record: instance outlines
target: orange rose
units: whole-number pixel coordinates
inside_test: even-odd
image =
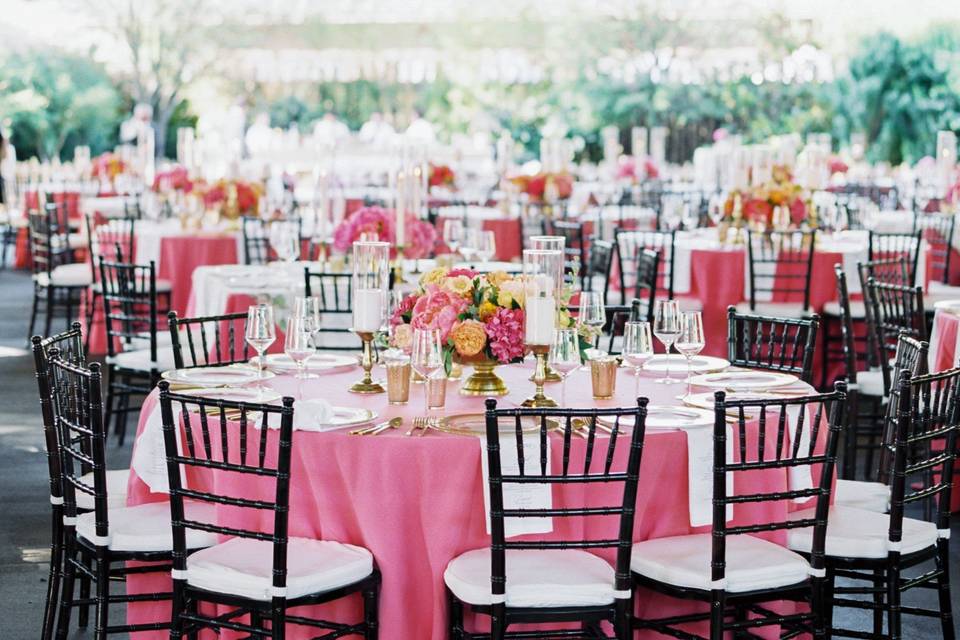
[[[451,331],[450,335],[457,353],[465,357],[470,357],[478,354],[486,346],[487,338],[485,329],[483,323],[473,320],[465,320],[458,326]]]

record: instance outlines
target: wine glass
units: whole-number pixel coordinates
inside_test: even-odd
[[[276,332],[273,306],[268,304],[259,304],[249,306],[245,328],[245,341],[258,353],[258,380],[262,382],[264,366],[264,353],[276,339]]]
[[[299,229],[297,224],[287,221],[276,221],[271,224],[269,230],[269,243],[278,257],[285,262],[291,262],[295,260],[299,257]]]
[[[550,349],[548,361],[552,370],[556,371],[561,376],[561,406],[565,406],[565,396],[566,380],[570,373],[580,367],[582,363],[579,345],[579,335],[576,329],[571,328],[555,329],[553,342]]]
[[[440,338],[440,331],[436,329],[414,329],[411,357],[411,367],[426,380],[443,366],[443,357]],[[424,383],[424,401],[425,415],[429,413],[429,385]]]
[[[445,219],[443,226],[443,241],[452,253],[457,253],[459,247],[464,238],[464,230],[463,221],[459,219]]]
[[[472,262],[478,251],[480,246],[480,231],[476,229],[469,229],[464,230],[463,239],[460,248],[460,252],[465,262]]]
[[[320,327],[319,299],[315,297],[296,297],[294,309],[288,322],[285,337],[285,354],[296,363],[298,372],[295,376],[299,379],[317,378],[317,374],[311,374],[306,371],[306,363],[316,352],[316,341],[314,337]]]
[[[689,202],[684,202],[682,206],[682,227],[688,231],[697,229],[699,226],[699,209]]]
[[[478,232],[478,243],[476,249],[478,259],[482,262],[488,262],[496,255],[496,240],[494,232],[489,230],[483,230]]]
[[[601,332],[603,327],[606,322],[606,316],[603,293],[598,291],[581,291],[579,295],[579,308],[577,320],[578,325],[582,328],[587,328],[582,332],[590,336],[590,342],[594,343]],[[587,352],[588,358],[595,349],[588,349]]]
[[[701,312],[695,311],[693,312],[684,312],[680,319],[680,332],[675,344],[678,351],[686,358],[688,371],[687,382],[687,398],[692,394],[692,358],[700,353],[705,345],[705,339]]]
[[[627,321],[624,326],[623,360],[634,369],[636,381],[636,391],[635,395],[639,395],[639,386],[640,374],[644,365],[654,355],[654,349],[650,323],[645,321]]]
[[[657,300],[656,305],[653,332],[657,339],[665,346],[666,354],[666,370],[663,378],[656,381],[663,384],[672,384],[677,381],[670,378],[670,362],[669,358],[671,347],[678,338],[681,330],[679,306],[677,300]]]

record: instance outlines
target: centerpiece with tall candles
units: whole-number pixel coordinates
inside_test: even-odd
[[[533,379],[536,386],[535,394],[521,404],[526,407],[557,407],[556,401],[546,396],[543,391],[546,375],[547,356],[554,339],[554,333],[559,321],[558,306],[563,294],[562,280],[563,264],[563,253],[553,250],[532,249],[523,251],[523,278],[526,304],[525,308],[524,341],[527,349],[533,353],[536,359],[536,367]]]
[[[555,251],[560,253],[561,257],[561,287],[564,267],[563,259],[565,248],[565,239],[563,236],[547,235],[538,235],[529,237],[530,248],[534,250]],[[560,382],[563,378],[549,366],[549,361],[546,366],[545,382]],[[533,381],[533,374],[529,379]]]
[[[355,242],[353,246],[352,311],[352,329],[363,341],[363,353],[361,362],[364,372],[364,377],[350,388],[351,392],[363,394],[381,393],[386,391],[381,383],[372,379],[373,356],[372,343],[376,334],[384,326],[385,322],[389,284],[389,242]]]

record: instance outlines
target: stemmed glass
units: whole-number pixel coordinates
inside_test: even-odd
[[[675,348],[686,358],[688,371],[687,382],[687,392],[686,397],[690,397],[692,390],[692,358],[700,353],[705,345],[705,338],[703,328],[701,311],[684,312],[680,319],[680,333],[676,340]]]
[[[494,232],[489,230],[483,230],[478,233],[478,243],[476,249],[478,259],[482,262],[488,262],[496,255],[496,241]]]
[[[440,331],[436,329],[415,329],[413,335],[411,359],[411,366],[425,381],[443,366],[443,358],[440,337]],[[423,384],[425,415],[429,414],[429,384]]]
[[[580,367],[582,363],[579,345],[579,335],[576,329],[569,328],[555,330],[553,342],[548,356],[550,368],[561,376],[561,406],[566,406],[565,397],[566,380],[570,373]]]
[[[273,306],[268,304],[257,304],[249,307],[245,328],[245,341],[258,353],[258,382],[262,383],[264,367],[264,353],[276,339],[276,332]]]
[[[671,347],[678,338],[681,331],[679,306],[677,300],[657,300],[656,305],[653,332],[657,339],[665,346],[666,358],[666,369],[663,378],[655,381],[664,384],[672,384],[679,381],[670,378],[670,362],[669,358]]]
[[[577,319],[578,326],[589,328],[584,332],[589,334],[591,343],[595,342],[597,337],[599,336],[606,321],[606,316],[603,293],[596,291],[581,291],[579,295],[579,307]],[[596,349],[587,349],[588,355]]]
[[[269,243],[279,258],[285,262],[291,262],[297,259],[299,255],[299,229],[297,224],[287,221],[276,221],[271,224],[269,230]]]
[[[301,379],[316,378],[317,374],[311,374],[306,371],[306,363],[316,352],[316,342],[313,335],[319,330],[320,323],[319,300],[314,297],[297,297],[295,301],[294,309],[288,322],[285,337],[285,354],[296,363],[298,371],[295,378]]]
[[[640,375],[644,365],[654,355],[654,349],[650,323],[645,321],[627,321],[624,326],[623,360],[634,369],[636,381],[636,395],[638,395]]]
[[[460,248],[460,253],[465,262],[471,262],[479,249],[480,242],[479,231],[475,229],[468,229],[470,228],[464,230],[463,239]]]
[[[457,253],[459,247],[464,238],[464,230],[463,221],[459,219],[445,219],[443,227],[443,241],[452,253]]]

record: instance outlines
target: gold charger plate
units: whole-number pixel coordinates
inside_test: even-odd
[[[456,414],[443,417],[433,426],[436,430],[457,435],[480,436],[486,434],[486,415],[481,413],[472,414]],[[525,416],[521,418],[522,430],[525,434],[540,431],[540,420],[533,416]],[[501,419],[499,425],[499,433],[515,433],[515,419]],[[559,424],[555,419],[550,418],[546,419],[548,430],[553,430],[559,428]]]

